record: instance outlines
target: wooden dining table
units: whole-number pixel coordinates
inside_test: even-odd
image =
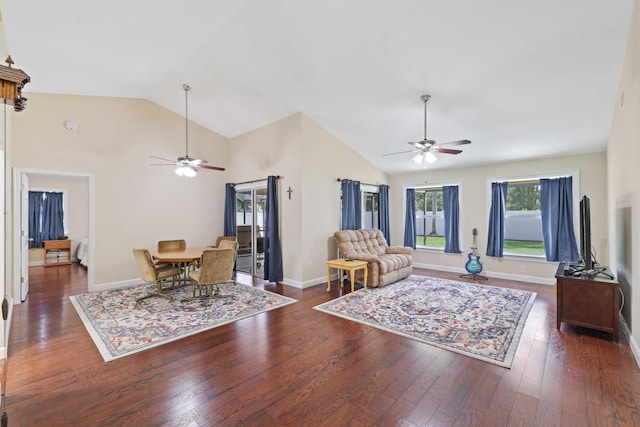
[[[184,267],[184,279],[185,284],[191,281],[188,275],[188,267],[192,262],[200,260],[204,251],[213,248],[209,246],[207,247],[188,247],[182,250],[166,251],[158,252],[157,250],[151,252],[152,257],[158,262],[163,263],[177,263]]]

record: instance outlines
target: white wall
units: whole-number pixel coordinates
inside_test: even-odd
[[[189,245],[200,246],[214,243],[216,236],[222,234],[224,189],[227,172],[201,171],[194,179],[178,178],[170,166],[150,166],[152,155],[172,159],[185,154],[184,118],[145,100],[118,98],[28,93],[28,108],[14,116],[13,138],[15,142],[12,163],[17,168],[92,175],[94,184],[94,211],[95,241],[91,242],[94,259],[93,272],[94,282],[89,288],[138,278],[138,274],[132,255],[132,248],[155,248],[158,240],[184,238]],[[192,122],[189,129],[189,155],[207,159],[211,164],[228,167],[228,140]],[[68,119],[78,123],[78,130],[70,133],[63,125]]]
[[[339,227],[340,186],[336,178],[349,178],[375,184],[386,183],[386,176],[360,156],[303,114],[295,114],[286,118],[232,139],[230,149],[230,182],[240,182],[261,179],[269,175],[281,175],[279,198],[280,202],[281,230],[285,283],[302,288],[326,281],[326,260],[335,257],[336,252],[333,234]],[[286,191],[292,188],[291,199]]]
[[[304,138],[304,157],[303,186],[301,194],[303,200],[301,214],[303,219],[302,236],[302,255],[303,280],[308,286],[326,281],[326,260],[337,258],[337,249],[332,234],[340,228],[340,194],[341,184],[337,182],[337,178],[357,180],[366,183],[377,185],[389,183],[387,175],[321,127],[308,117],[303,115],[302,126]],[[390,188],[390,194],[397,190]]]
[[[488,214],[490,206],[490,180],[500,178],[530,177],[536,175],[556,175],[578,172],[579,178],[579,194],[573,194],[576,201],[585,193],[591,200],[591,212],[592,246],[596,249],[599,261],[606,265],[608,261],[608,245],[606,197],[606,155],[602,152],[596,153],[554,158],[439,171],[429,171],[413,174],[392,177],[390,182],[394,191],[391,200],[395,215],[392,216],[392,242],[397,245],[403,245],[404,227],[404,208],[405,188],[424,185],[426,181],[434,185],[450,183],[459,183],[461,198],[460,231],[462,238],[462,254],[449,254],[428,250],[417,250],[414,254],[414,263],[420,266],[440,268],[451,271],[465,272],[464,268],[472,243],[472,229],[478,228],[478,252],[485,273],[491,276],[542,283],[553,284],[557,263],[513,257],[489,258],[485,256],[488,225]]]
[[[640,75],[640,2],[636,0],[618,94],[609,141],[608,148],[609,233],[612,243],[609,248],[611,263],[625,297],[625,305],[623,309],[623,316],[631,332],[631,346],[637,361],[640,365],[640,349],[638,344],[640,329],[640,169],[637,162],[640,157]]]
[[[265,179],[270,175],[282,177],[278,182],[279,197],[280,232],[285,282],[300,281],[300,270],[298,256],[301,246],[300,237],[301,225],[299,192],[301,191],[301,141],[300,114],[296,114],[255,130],[246,133],[232,139],[230,146],[229,182],[237,183]],[[289,187],[293,187],[295,196],[290,201],[285,190]]]

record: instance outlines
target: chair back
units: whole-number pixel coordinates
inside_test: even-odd
[[[218,236],[216,240],[215,247],[220,247],[221,242],[225,240],[237,241],[235,236]]]
[[[231,248],[235,251],[237,251],[238,247],[238,242],[234,240],[221,240],[218,245],[215,246],[218,248]]]
[[[147,249],[133,249],[133,253],[139,273],[141,279],[147,282],[153,282],[157,280],[157,276],[155,267],[152,260],[151,255]]]
[[[358,230],[342,230],[334,233],[334,239],[341,254],[344,255],[356,253],[370,254],[379,256],[385,254],[387,243],[385,237],[379,229],[360,229]]]
[[[201,265],[200,265],[198,282],[201,284],[218,284],[223,283],[232,279],[233,269],[235,261],[235,250],[231,248],[213,248],[204,251],[202,257]]]
[[[158,242],[158,252],[168,252],[184,250],[186,249],[186,241],[183,239],[178,239],[176,240],[164,240]]]

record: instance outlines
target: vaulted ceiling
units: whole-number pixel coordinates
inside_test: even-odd
[[[420,141],[424,135],[424,111],[420,95],[427,93],[432,96],[428,104],[428,137],[440,143],[466,138],[472,141],[460,155],[437,154],[438,160],[429,169],[449,168],[605,150],[614,108],[621,107],[617,92],[634,0],[567,0],[559,1],[483,0],[394,0],[189,0],[113,0],[108,2],[24,0],[4,1],[2,15],[8,50],[17,65],[33,77],[25,91],[34,92],[144,98],[184,115],[183,83],[190,84],[189,119],[230,138],[301,111],[388,174],[410,173],[426,167],[410,161],[411,155],[381,156],[387,153],[410,150],[409,141]]]

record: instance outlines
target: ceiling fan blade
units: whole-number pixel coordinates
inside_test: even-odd
[[[175,160],[171,160],[163,158],[162,158],[155,156],[151,156],[149,157],[153,158],[166,161],[168,162],[172,162],[170,163],[175,164],[176,162]]]
[[[430,145],[432,145],[436,142],[435,141],[427,140],[425,138],[425,140],[413,142],[408,142],[408,144],[412,145],[418,149],[423,149]]]
[[[175,166],[175,162],[173,163],[167,163],[159,164],[155,163],[149,165],[151,166]]]
[[[440,153],[453,154],[458,154],[462,152],[462,150],[445,148],[441,147],[434,147],[430,150],[432,151]]]
[[[189,162],[192,165],[196,166],[201,164],[208,163],[206,160],[202,159],[190,159]]]
[[[225,171],[225,168],[213,166],[203,165],[191,165],[198,168],[210,169],[212,170]]]
[[[382,154],[382,156],[388,156],[402,154],[416,152],[421,150],[409,150],[407,151],[396,152],[392,153]]]
[[[447,145],[462,145],[469,144],[472,142],[469,140],[463,139],[465,140],[460,140],[448,142],[440,144],[438,144],[438,146]]]

